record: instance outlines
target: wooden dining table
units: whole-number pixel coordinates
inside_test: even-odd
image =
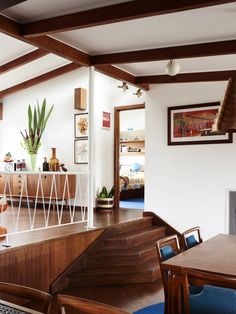
[[[191,269],[209,272],[221,275],[226,275],[236,277],[236,235],[220,234],[198,245],[175,256],[162,263],[163,269],[168,272],[172,276],[177,276],[181,277],[182,269]],[[177,300],[179,296],[173,296],[172,300]],[[175,313],[179,313],[178,312],[177,308]],[[171,311],[167,312],[171,314]],[[178,291],[177,289],[174,291]]]

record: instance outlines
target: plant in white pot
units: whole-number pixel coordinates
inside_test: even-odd
[[[105,186],[103,186],[100,192],[97,193],[96,202],[96,207],[97,211],[102,212],[111,212],[113,208],[114,202],[113,195],[114,197],[114,186],[112,187],[110,191],[109,192]]]
[[[53,105],[47,113],[46,110],[46,98],[44,98],[41,108],[38,102],[37,103],[37,107],[35,106],[33,111],[32,112],[31,105],[28,106],[28,132],[25,128],[25,133],[24,135],[21,131],[22,138],[23,136],[23,141],[22,145],[24,149],[26,149],[29,155],[31,163],[31,167],[34,172],[35,168],[37,155],[38,150],[41,145],[41,141],[42,135],[44,131],[48,120],[50,116],[53,109]]]

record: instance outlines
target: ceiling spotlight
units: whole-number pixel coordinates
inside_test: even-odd
[[[142,96],[142,92],[141,89],[138,89],[136,93],[133,93],[134,96],[135,94],[138,98]]]
[[[174,76],[178,74],[180,71],[180,64],[177,62],[173,60],[171,60],[167,63],[166,70],[165,68],[166,73],[170,76]]]
[[[127,89],[128,90],[129,87],[128,87],[127,83],[123,82],[124,83],[120,86],[117,87],[120,88],[123,90],[124,93]]]

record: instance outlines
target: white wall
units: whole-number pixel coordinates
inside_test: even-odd
[[[146,210],[153,210],[180,231],[196,225],[200,225],[205,239],[210,237],[216,234],[225,232],[225,220],[226,188],[236,188],[236,143],[230,144],[192,145],[174,146],[167,146],[167,107],[171,106],[201,103],[221,100],[223,97],[226,83],[222,82],[215,82],[213,83],[173,84],[156,86],[152,86],[150,92],[147,93],[146,108],[146,161],[145,182]]]
[[[127,111],[121,111],[120,114],[120,131],[126,131],[131,128],[134,130],[145,130],[145,109],[135,109],[137,110]]]
[[[95,143],[96,147],[95,160],[96,165],[95,166],[96,170],[95,179],[95,186],[96,190],[104,185],[111,187],[113,184],[114,144],[114,107],[119,106],[131,105],[145,102],[144,101],[144,96],[137,98],[138,97],[132,94],[138,90],[130,85],[129,88],[125,93],[119,88],[116,86],[121,85],[121,81],[116,80],[102,74],[95,72],[95,103],[96,127]],[[111,113],[111,121],[112,121],[110,130],[104,129],[101,127],[102,117],[102,111],[106,111]]]
[[[74,165],[74,114],[80,112],[74,109],[74,88],[82,87],[88,89],[88,68],[83,68],[24,90],[11,95],[3,99],[3,119],[0,123],[0,159],[3,160],[6,152],[10,151],[12,155],[15,159],[27,158],[27,152],[21,146],[22,139],[20,132],[27,128],[27,109],[28,105],[34,106],[38,98],[40,105],[45,96],[47,100],[47,109],[54,103],[54,108],[44,132],[42,140],[42,145],[38,152],[37,166],[42,168],[43,156],[51,157],[51,147],[56,147],[59,161],[65,163],[65,166],[71,171],[83,171],[87,169],[87,165]]]

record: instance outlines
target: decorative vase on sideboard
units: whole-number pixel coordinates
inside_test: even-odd
[[[35,171],[36,162],[37,158],[37,154],[29,154],[31,166],[31,170],[34,171]]]
[[[59,161],[56,157],[56,148],[51,148],[52,150],[52,157],[50,158],[49,165],[49,171],[59,171]]]

